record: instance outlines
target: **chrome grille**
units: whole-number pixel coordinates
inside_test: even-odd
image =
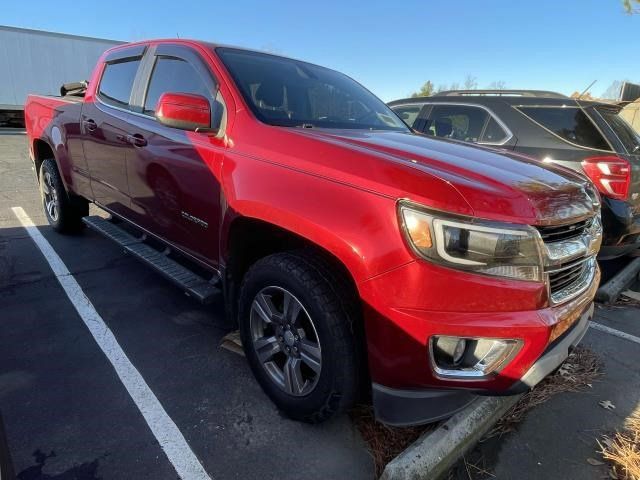
[[[550,288],[552,294],[565,288],[580,278],[586,267],[584,260],[579,262],[579,263],[566,266],[561,266],[556,270],[550,271],[548,272]]]
[[[539,226],[537,228],[543,240],[544,241],[549,243],[572,239],[579,237],[590,227],[593,221],[593,217],[580,222],[559,226]]]
[[[587,289],[593,280],[596,270],[596,262],[595,257],[589,257],[576,262],[548,271],[549,284],[551,299],[554,305],[570,299],[578,295]]]
[[[595,257],[601,241],[601,224],[598,217],[593,217],[578,222],[557,226],[549,226],[537,227],[539,233],[544,242],[546,263],[545,272],[552,304],[558,304],[569,300],[577,296],[586,290],[592,282],[596,272],[596,264]]]

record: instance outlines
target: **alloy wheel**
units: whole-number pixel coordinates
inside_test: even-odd
[[[54,222],[58,220],[59,212],[59,202],[58,193],[54,185],[52,176],[49,172],[45,171],[43,177],[43,181],[41,185],[43,199],[45,208],[50,217]]]
[[[250,313],[250,325],[252,345],[260,363],[272,381],[282,390],[291,396],[303,396],[312,392],[319,380],[322,364],[321,346],[314,323],[304,306],[292,293],[280,287],[270,286],[262,289],[253,300]]]

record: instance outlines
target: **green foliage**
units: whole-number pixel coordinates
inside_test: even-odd
[[[416,97],[431,96],[434,92],[434,84],[430,81],[426,81],[422,86],[419,91],[415,92],[411,94],[411,97]]]
[[[469,74],[466,76],[462,85],[458,82],[453,82],[450,84],[441,84],[436,88],[434,84],[430,80],[424,83],[420,90],[414,92],[409,96],[414,97],[420,97],[429,96],[443,91],[464,89],[465,90],[475,90],[479,88],[477,78]],[[491,89],[503,90],[507,88],[505,81],[496,81],[489,84],[488,88]],[[636,1],[640,1],[640,0],[633,0]]]
[[[623,0],[623,5],[627,13],[631,14],[636,13],[640,13],[640,4],[640,0]]]

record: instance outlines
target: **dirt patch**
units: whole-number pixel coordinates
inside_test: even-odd
[[[495,478],[491,468],[495,464],[500,449],[501,437],[516,429],[518,425],[533,408],[544,403],[559,393],[582,391],[589,388],[592,384],[602,373],[602,364],[596,354],[587,348],[580,346],[575,349],[558,371],[544,380],[532,390],[524,395],[502,418],[487,434],[472,451],[465,455],[462,459],[449,473],[448,480],[485,480]]]
[[[394,427],[388,426],[376,421],[374,416],[373,407],[369,405],[360,405],[352,410],[351,416],[361,435],[367,444],[370,453],[374,459],[376,471],[376,479],[381,475],[386,465],[393,459],[419,438],[422,434],[435,429],[439,425],[437,423],[416,427]]]
[[[640,307],[640,300],[634,297],[628,296],[623,292],[612,306],[617,307],[621,307],[625,308],[630,307]],[[630,293],[636,293],[635,291]]]
[[[565,362],[555,373],[544,380],[532,390],[524,395],[519,402],[510,409],[487,435],[487,437],[502,435],[511,431],[521,422],[529,411],[539,405],[544,403],[559,393],[580,391],[590,387],[592,383],[601,375],[602,365],[595,353],[585,347],[578,346],[569,356]]]
[[[482,480],[496,477],[490,472],[499,448],[500,437],[515,429],[529,411],[560,393],[583,390],[589,387],[601,373],[601,363],[596,355],[590,350],[584,347],[577,347],[557,372],[547,378],[534,389],[523,396],[519,402],[512,407],[472,452],[465,456],[450,473],[448,478],[452,480]],[[365,441],[374,460],[376,469],[376,478],[380,476],[388,463],[407,448],[422,435],[437,428],[438,423],[423,426],[404,428],[387,426],[375,420],[373,408],[367,405],[361,405],[352,410],[351,417]],[[629,476],[629,480],[640,480]]]

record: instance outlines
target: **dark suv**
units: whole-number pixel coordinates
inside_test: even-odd
[[[640,135],[617,114],[622,107],[605,103],[578,100],[553,92],[525,90],[471,90],[441,92],[433,96],[410,98],[390,102],[389,106],[411,127],[419,133],[445,138],[512,150],[538,158],[544,162],[561,164],[584,173],[591,179],[601,194],[604,231],[604,240],[599,259],[607,259],[621,256],[640,246]]]

